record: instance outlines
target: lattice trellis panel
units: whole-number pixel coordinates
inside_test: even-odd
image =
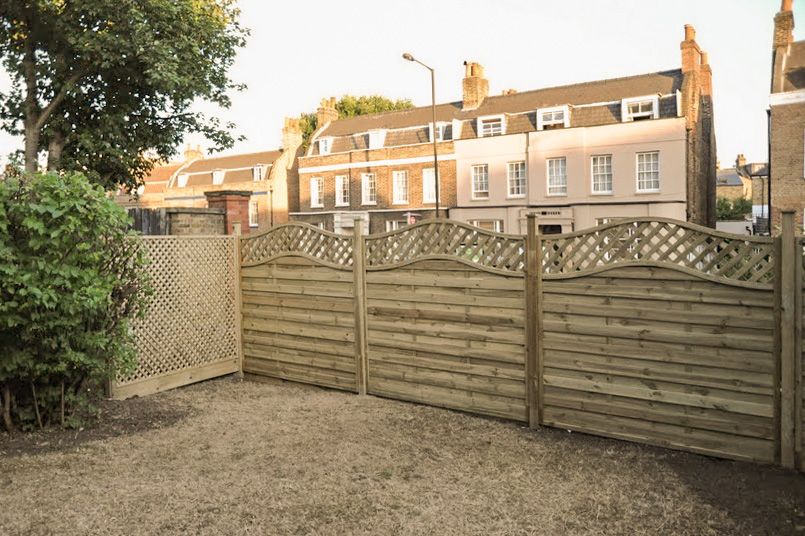
[[[490,232],[461,223],[450,221],[429,222],[425,221],[401,230],[367,237],[366,242],[366,265],[368,269],[395,266],[422,259],[434,259],[446,258],[457,259],[491,271],[510,273],[522,273],[524,269],[525,255],[525,242],[523,237]]]
[[[319,261],[323,264],[337,268],[348,267],[352,265],[352,237],[335,234],[304,223],[290,223],[277,226],[265,233],[242,239],[241,244],[241,258],[243,265],[255,265],[283,255],[298,255]]]
[[[229,360],[237,356],[234,248],[234,236],[222,237],[143,237],[150,259],[149,271],[155,292],[145,317],[134,321],[132,327],[138,351],[138,367],[131,376],[118,378],[118,387],[177,372]]]
[[[552,237],[543,235],[543,270],[546,278],[570,276],[612,265],[635,264],[673,265],[679,268],[714,277],[749,283],[771,283],[774,279],[774,239],[763,237],[745,237],[720,233],[704,227],[666,219],[630,219],[597,227],[586,231]]]

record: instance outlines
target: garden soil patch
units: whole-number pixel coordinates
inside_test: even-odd
[[[776,468],[721,460],[552,429],[530,430],[519,424],[430,407],[289,384],[245,382],[224,378],[148,397],[102,404],[102,418],[83,429],[0,437],[0,534],[20,535],[59,534],[139,535],[143,534],[490,535],[805,535],[805,476]]]

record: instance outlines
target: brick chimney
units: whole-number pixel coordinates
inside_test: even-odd
[[[222,208],[226,211],[225,216],[225,224],[226,234],[234,234],[234,223],[240,223],[243,235],[248,235],[250,231],[249,220],[249,204],[252,192],[248,191],[221,190],[204,192],[207,199],[208,208]]]
[[[701,77],[702,91],[705,96],[713,96],[712,81],[712,70],[709,64],[708,52],[701,51]]]
[[[692,25],[686,23],[685,28],[685,39],[680,45],[682,57],[682,70],[683,74],[691,72],[699,73],[702,62],[702,56],[700,48],[695,39],[696,32]]]
[[[463,110],[469,110],[478,108],[489,94],[489,82],[484,76],[484,71],[482,66],[477,63],[465,61],[465,77],[463,80]]]
[[[738,154],[736,158],[735,165],[737,170],[741,170],[741,171],[745,168],[746,164],[746,159],[744,155],[742,154]]]
[[[322,99],[321,105],[317,110],[318,129],[322,127],[327,123],[337,120],[339,116],[338,112],[335,107],[336,103],[335,97],[331,97],[330,99]]]
[[[196,149],[192,149],[190,144],[188,143],[186,149],[184,153],[184,162],[189,163],[203,158],[204,155],[200,148],[200,145],[197,145]]]
[[[774,22],[774,34],[773,47],[775,50],[782,47],[787,47],[793,40],[793,35],[794,21],[792,7],[793,9],[793,0],[783,0],[781,6],[781,11],[775,15]]]
[[[286,118],[282,132],[282,144],[283,150],[294,152],[302,143],[302,133],[299,124],[299,119],[295,118]]]

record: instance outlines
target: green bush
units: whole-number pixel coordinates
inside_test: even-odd
[[[752,214],[753,201],[741,198],[732,200],[724,197],[718,197],[716,207],[718,220],[739,220],[744,219],[745,215]]]
[[[151,292],[144,270],[145,258],[139,241],[128,228],[130,220],[125,211],[79,173],[22,176],[8,174],[0,179],[0,407],[6,429],[42,427],[57,423],[63,426],[77,426],[94,408],[92,403],[101,395],[105,383],[119,372],[130,372],[135,367],[135,351],[128,325],[130,319],[140,314]]]

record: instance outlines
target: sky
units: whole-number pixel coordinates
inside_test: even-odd
[[[680,42],[684,39],[684,24],[693,24],[699,46],[708,53],[713,73],[715,123],[718,154],[722,167],[730,167],[740,152],[751,162],[766,162],[766,125],[770,80],[773,18],[780,8],[781,0],[346,0],[336,3],[317,0],[278,3],[261,0],[240,0],[241,22],[253,32],[230,73],[234,82],[247,84],[247,90],[232,94],[232,107],[226,111],[199,102],[196,109],[237,124],[236,134],[248,137],[225,154],[278,149],[284,118],[315,111],[322,98],[377,94],[393,99],[408,98],[418,107],[431,104],[430,71],[401,57],[405,51],[436,70],[436,103],[461,100],[465,60],[483,65],[492,96],[510,88],[521,91],[681,68]],[[794,0],[795,40],[805,40],[805,0]],[[22,140],[1,134],[0,155],[22,147]],[[191,137],[185,141],[208,148],[204,138]],[[0,90],[9,83],[5,76],[0,77]]]

